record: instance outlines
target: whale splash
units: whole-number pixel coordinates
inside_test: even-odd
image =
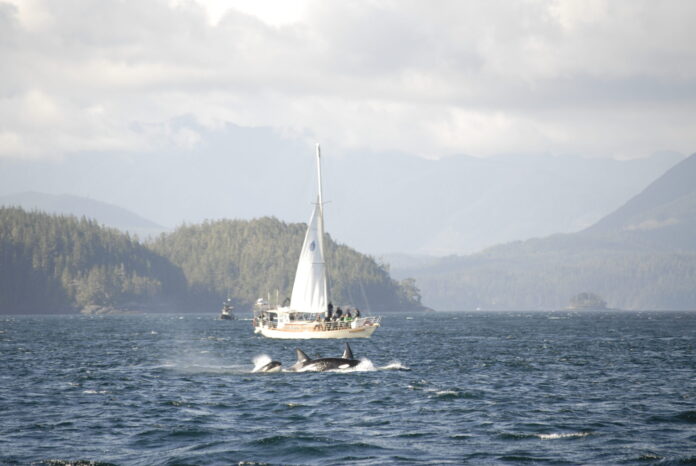
[[[286,372],[364,372],[377,370],[373,363],[367,358],[356,359],[349,344],[345,342],[345,348],[341,357],[331,358],[320,358],[312,359],[305,352],[298,348],[295,350],[297,361],[287,369],[283,368],[279,361],[272,360],[270,356],[263,354],[255,357],[253,361],[254,365],[252,372],[257,373]]]

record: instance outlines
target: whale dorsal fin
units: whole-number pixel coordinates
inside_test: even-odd
[[[350,360],[354,359],[352,351],[348,343],[346,341],[345,345],[345,349],[342,356],[343,359],[350,359]]]
[[[304,362],[310,360],[310,359],[301,349],[297,348],[296,351],[297,358],[297,362]]]

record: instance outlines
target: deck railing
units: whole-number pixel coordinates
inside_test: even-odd
[[[379,325],[381,320],[381,316],[369,316],[349,320],[315,321],[294,321],[295,324],[302,323],[309,326],[314,331],[327,331],[348,329]],[[263,319],[256,317],[253,322],[254,327],[261,327],[265,328],[276,329],[278,322],[274,320]]]

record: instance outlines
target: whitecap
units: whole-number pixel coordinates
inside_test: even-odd
[[[458,396],[459,394],[459,392],[455,390],[438,390],[440,391],[436,391],[436,395],[439,396]]]
[[[563,433],[541,434],[536,434],[536,436],[543,440],[551,440],[567,438],[579,438],[588,436],[591,433],[587,432],[577,432],[573,433]]]
[[[402,363],[398,361],[394,361],[387,364],[387,365],[380,368],[382,370],[399,370],[410,371],[410,368],[402,364]]]
[[[375,371],[376,369],[372,362],[368,359],[366,358],[362,358],[359,364],[350,370],[362,372],[365,371]]]

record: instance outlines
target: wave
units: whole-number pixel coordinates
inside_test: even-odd
[[[337,371],[348,372],[367,372],[376,371],[377,369],[370,360],[366,358],[362,358],[357,366],[343,370],[337,368]]]
[[[691,410],[693,411],[685,411],[678,414],[674,416],[675,419],[682,422],[691,423],[696,423],[696,411]]]
[[[687,410],[689,411],[684,411],[668,416],[661,416],[659,415],[648,418],[649,421],[661,423],[684,423],[691,424],[696,423],[696,410]]]
[[[405,365],[398,361],[395,361],[391,362],[385,366],[378,368],[378,370],[397,370],[410,371],[411,369]]]
[[[47,459],[45,460],[41,460],[32,464],[40,466],[44,465],[49,466],[115,466],[114,463],[110,463],[98,461],[86,460],[74,460],[52,459]]]
[[[173,371],[185,374],[209,374],[216,375],[239,374],[249,373],[248,366],[236,365],[206,364],[207,363],[187,362],[181,361],[179,362],[168,362],[157,366],[153,366],[153,370],[161,369]]]
[[[574,432],[570,433],[562,433],[540,434],[535,435],[542,440],[551,440],[569,438],[579,438],[589,436],[591,432]]]
[[[571,432],[567,433],[504,433],[500,434],[500,437],[507,440],[526,440],[530,439],[551,440],[578,438],[586,437],[593,434],[590,432]]]

